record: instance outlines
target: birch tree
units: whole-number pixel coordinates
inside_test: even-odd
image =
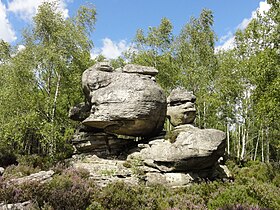
[[[26,48],[15,55],[6,67],[6,75],[10,74],[10,82],[6,82],[6,90],[10,90],[13,85],[15,92],[11,95],[14,96],[10,102],[8,94],[2,99],[5,104],[4,111],[7,115],[9,111],[8,105],[13,110],[18,110],[18,115],[14,115],[13,119],[6,119],[4,124],[5,130],[3,133],[5,141],[13,141],[15,136],[8,125],[18,122],[22,122],[22,130],[18,129],[16,133],[19,137],[17,138],[21,144],[16,147],[21,153],[37,153],[45,155],[50,155],[53,159],[61,150],[62,154],[65,150],[66,141],[73,129],[73,124],[68,118],[68,111],[71,106],[84,99],[80,85],[80,80],[82,72],[91,65],[90,54],[90,50],[93,45],[89,38],[90,34],[94,28],[96,12],[94,8],[89,6],[80,8],[75,17],[64,19],[62,15],[57,8],[57,4],[45,2],[39,7],[38,12],[34,18],[34,24],[25,30],[23,34],[23,44]],[[36,143],[35,151],[26,147],[24,142],[29,142],[28,146]]]

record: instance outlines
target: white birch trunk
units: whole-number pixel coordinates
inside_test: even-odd
[[[266,162],[269,163],[270,161],[270,153],[269,138],[269,128],[267,128],[266,131]]]
[[[227,154],[230,155],[230,138],[229,127],[229,123],[227,123]]]
[[[242,160],[244,160],[245,156],[246,148],[246,135],[247,131],[245,126],[244,124],[242,135],[242,148],[240,158]]]
[[[258,132],[258,135],[256,144],[255,149],[254,156],[253,160],[256,161],[257,154],[259,142],[260,136],[260,132]]]
[[[261,161],[264,162],[264,142],[263,133],[263,129],[261,129]]]

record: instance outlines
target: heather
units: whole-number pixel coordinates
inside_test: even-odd
[[[94,180],[90,178],[90,174],[85,170],[74,169],[61,164],[53,168],[56,173],[50,181],[43,183],[35,182],[23,183],[19,185],[9,183],[13,174],[17,170],[7,170],[1,178],[0,185],[0,202],[9,203],[17,203],[30,200],[31,204],[28,208],[39,209],[144,209],[237,209],[280,209],[279,188],[280,181],[279,174],[279,164],[268,164],[251,162],[241,165],[236,164],[232,161],[228,161],[228,165],[234,173],[234,181],[210,181],[204,180],[200,182],[186,187],[174,188],[169,188],[165,186],[157,185],[147,187],[143,185],[129,185],[122,182],[113,183],[101,188],[95,185]],[[10,166],[13,168],[26,169],[22,166]]]

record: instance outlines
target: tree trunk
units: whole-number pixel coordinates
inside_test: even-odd
[[[56,111],[57,101],[59,93],[61,77],[60,74],[57,74],[57,78],[56,89],[54,97],[53,105],[52,110],[51,124],[52,128],[52,134],[51,134],[52,136],[50,144],[50,150],[51,156],[55,153],[56,149],[55,136],[55,131],[54,127],[55,129],[54,122],[55,124]]]
[[[264,144],[263,133],[263,129],[261,129],[261,161],[264,162]]]
[[[237,147],[237,156],[238,160],[240,157],[240,146],[241,132],[240,124],[238,124],[238,139],[236,140],[238,140],[237,144],[238,142]]]
[[[260,133],[258,130],[258,135],[256,144],[255,149],[254,156],[253,160],[256,161],[257,154],[259,141],[260,137]]]
[[[57,80],[56,89],[53,103],[52,114],[51,122],[53,123],[56,115],[56,110],[57,100],[59,92],[60,84],[61,77],[58,73]]]
[[[203,105],[203,128],[206,128],[206,103],[204,100]]]
[[[269,128],[267,128],[266,131],[266,162],[269,163],[270,161],[270,154],[269,139]]]
[[[247,131],[245,125],[243,126],[242,137],[242,148],[240,158],[242,160],[244,160],[245,156],[246,148],[246,137]]]
[[[229,123],[227,123],[227,154],[230,155],[230,138],[229,127]]]

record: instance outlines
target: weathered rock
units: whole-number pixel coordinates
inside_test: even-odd
[[[196,109],[194,108],[194,104],[191,102],[187,102],[187,103],[176,106],[168,106],[167,111],[167,115],[170,116],[170,119],[173,126],[177,126],[180,125],[193,123],[195,119],[196,115]]]
[[[110,183],[116,182],[120,181],[130,185],[137,185],[141,183],[148,186],[156,184],[159,184],[172,187],[179,187],[189,185],[200,181],[206,179],[212,179],[213,177],[218,178],[214,175],[216,175],[216,167],[204,170],[203,169],[196,172],[167,172],[165,173],[157,169],[143,165],[141,161],[137,159],[126,160],[128,161],[113,159],[103,159],[91,154],[84,155],[85,154],[75,155],[71,158],[69,163],[75,168],[81,168],[86,170],[90,173],[90,178],[94,180],[97,185],[101,187],[104,187]]]
[[[192,173],[147,173],[145,177],[146,184],[149,185],[159,184],[161,185],[174,187],[181,186],[185,186],[190,184],[194,182],[197,177],[197,175],[193,175]]]
[[[84,126],[85,125],[102,129],[107,133],[111,133],[132,136],[151,136],[159,133],[162,129],[165,119],[167,106],[166,97],[162,89],[147,75],[143,75],[127,73],[102,71],[95,65],[84,72],[82,78],[84,92],[89,102],[92,106],[91,109],[90,116],[83,121]],[[144,69],[145,67],[140,67]]]
[[[103,71],[112,72],[113,70],[112,65],[111,67],[110,62],[106,61],[102,61],[104,62],[99,62],[95,64],[95,68],[98,70]]]
[[[124,166],[125,162],[126,161],[112,159],[114,160],[104,159],[100,158],[95,155],[87,155],[82,158],[81,157],[76,155],[72,159],[71,163],[74,168],[82,168],[87,170],[90,174],[90,178],[93,179],[98,186],[103,187],[110,183],[118,181],[122,181],[126,183],[126,184],[137,185],[139,182],[139,178],[138,180],[137,176],[131,169]]]
[[[30,209],[31,201],[24,201],[26,202],[18,203],[10,204],[0,203],[0,210],[28,210]]]
[[[87,118],[90,114],[90,109],[91,109],[90,105],[83,102],[84,103],[81,103],[77,105],[76,105],[69,110],[69,118],[75,121],[79,121],[81,122]]]
[[[8,182],[10,183],[17,184],[21,184],[23,183],[35,181],[40,182],[42,183],[47,181],[51,179],[54,174],[54,171],[52,170],[48,170],[50,171],[41,171],[37,173],[31,174],[31,175],[19,178],[12,179]]]
[[[170,141],[162,139],[156,140],[149,142],[148,146],[144,148],[139,152],[137,152],[132,154],[127,157],[131,159],[135,158],[139,158],[143,160],[146,165],[156,168],[163,172],[184,172],[200,170],[209,168],[213,167],[219,158],[219,157],[223,156],[225,147],[225,133],[221,131],[213,129],[201,129],[194,127],[190,125],[177,126],[173,132],[175,143],[171,143]]]
[[[79,131],[81,132],[76,133],[73,138],[72,141],[73,146],[75,147],[78,152],[85,153],[91,152],[101,157],[112,156],[112,155],[117,156],[127,151],[131,148],[136,146],[138,144],[137,143],[130,139],[126,139],[118,138],[117,136],[108,134],[103,132],[88,132],[90,131],[85,132]]]
[[[180,87],[171,91],[171,92],[168,98],[167,99],[168,104],[172,105],[170,106],[179,105],[187,102],[191,102],[194,103],[196,101],[196,97],[194,96],[192,92],[190,92],[185,89],[181,87]]]
[[[167,112],[167,116],[169,116],[169,119],[172,125],[175,126],[186,124],[189,124],[194,122],[196,115],[196,110],[194,104],[196,97],[191,93],[193,92],[189,92],[182,88],[177,88],[171,92],[169,97],[167,99],[168,105]]]
[[[122,71],[128,73],[136,73],[141,74],[154,76],[158,74],[158,70],[153,67],[144,66],[133,64],[127,64],[127,65],[123,67]]]

